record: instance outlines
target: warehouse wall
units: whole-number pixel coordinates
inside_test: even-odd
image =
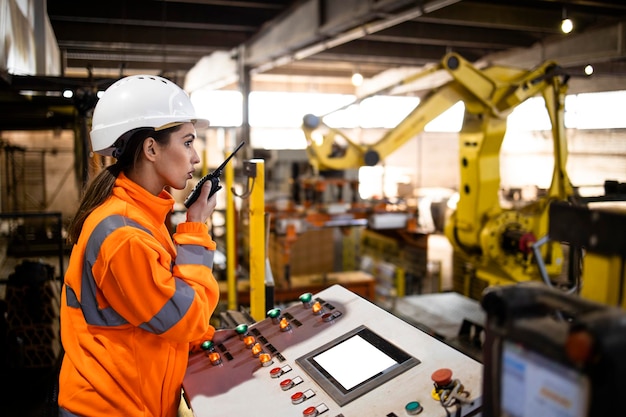
[[[405,173],[412,187],[437,187],[456,188],[459,180],[458,143],[456,134],[424,132],[408,142],[389,156],[385,162],[386,166]],[[600,186],[608,179],[626,182],[626,129],[611,129],[607,130],[568,130],[569,156],[567,168],[573,184],[577,186]],[[1,132],[0,138],[5,144],[33,149],[46,149],[46,191],[48,203],[47,211],[61,211],[64,216],[72,216],[78,204],[78,188],[73,171],[73,131],[45,131],[41,132]],[[552,141],[546,132],[507,133],[501,152],[501,175],[503,187],[521,187],[531,185],[547,187],[550,182],[553,164]],[[280,190],[288,195],[289,170],[275,163],[268,163],[267,167],[277,167],[278,173],[271,178],[279,184],[270,184],[271,189]],[[223,153],[216,150],[218,141],[209,133],[209,165],[216,165],[223,157]],[[378,140],[385,131],[372,130],[362,134],[364,142]],[[304,157],[304,151],[293,150],[286,159],[279,155],[287,164]],[[204,153],[204,147],[201,142],[199,152]],[[175,196],[181,196],[185,192],[177,192]],[[294,129],[294,135],[302,133]],[[2,190],[2,199],[7,190]]]
[[[0,144],[19,147],[29,150],[44,152],[43,162],[45,166],[45,190],[46,198],[44,211],[51,212],[61,212],[64,218],[68,217],[74,214],[78,204],[79,189],[74,171],[74,135],[72,131],[67,130],[59,131],[10,132],[8,131],[0,132]],[[2,151],[2,170],[0,170],[0,176],[5,176],[6,156],[8,152]],[[0,194],[0,198],[7,198],[8,190],[2,189]],[[4,184],[4,180],[0,184]]]
[[[626,182],[626,129],[590,130],[580,130],[572,129],[567,131],[569,155],[567,165],[567,171],[574,186],[601,186],[605,180],[611,179]],[[389,157],[386,162],[387,166],[404,167],[413,171],[412,181],[416,187],[438,187],[457,188],[459,180],[458,140],[456,134],[446,133],[425,133],[408,142]],[[551,135],[547,132],[516,132],[508,133],[502,145],[500,162],[501,186],[507,188],[535,185],[544,188],[549,187],[554,165],[554,156]]]

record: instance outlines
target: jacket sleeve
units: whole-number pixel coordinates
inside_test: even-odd
[[[219,296],[219,287],[212,273],[213,254],[216,246],[209,236],[207,226],[201,223],[184,223],[179,225],[174,240],[178,251],[176,259],[172,259],[168,251],[149,233],[130,227],[123,227],[115,231],[103,242],[98,259],[92,269],[101,292],[98,296],[98,305],[102,308],[110,306],[132,325],[137,326],[173,341],[190,342],[201,338],[212,331],[209,321],[216,307]]]

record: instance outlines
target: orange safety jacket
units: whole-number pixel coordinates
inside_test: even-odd
[[[58,402],[61,416],[80,416],[169,417],[176,416],[180,399],[181,385],[186,371],[191,343],[203,339],[211,339],[215,329],[208,323],[219,299],[219,287],[212,273],[213,257],[216,246],[203,223],[183,222],[178,225],[173,240],[165,224],[166,216],[173,210],[174,198],[165,190],[156,197],[121,174],[116,181],[112,196],[90,214],[72,251],[63,286],[61,308],[61,338],[65,352],[60,373]]]

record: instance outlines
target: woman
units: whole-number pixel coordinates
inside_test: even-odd
[[[208,233],[206,222],[216,206],[216,197],[208,198],[210,182],[203,186],[201,196],[187,211],[186,218],[171,237],[165,222],[174,205],[174,199],[164,188],[184,189],[200,159],[193,146],[197,128],[208,126],[208,121],[197,118],[187,94],[173,83],[160,77],[143,75],[123,78],[107,89],[94,110],[91,140],[94,152],[115,157],[117,162],[102,171],[93,181],[85,193],[69,231],[69,238],[74,244],[64,282],[61,303],[61,338],[65,352],[59,378],[59,416],[175,416],[179,405],[182,380],[186,371],[188,355],[195,342],[219,338],[209,321],[218,301],[219,289],[211,270],[215,245]]]

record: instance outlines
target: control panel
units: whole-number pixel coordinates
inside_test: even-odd
[[[315,294],[307,293],[300,295],[300,303],[291,305],[283,310],[276,308],[267,312],[267,318],[251,325],[243,324],[236,327],[236,335],[217,345],[210,341],[203,343],[201,352],[191,354],[183,386],[188,404],[196,417],[303,416],[353,417],[360,416],[397,417],[411,415],[444,417],[448,415],[461,416],[478,415],[481,409],[482,364],[396,317],[367,300],[337,284]]]

